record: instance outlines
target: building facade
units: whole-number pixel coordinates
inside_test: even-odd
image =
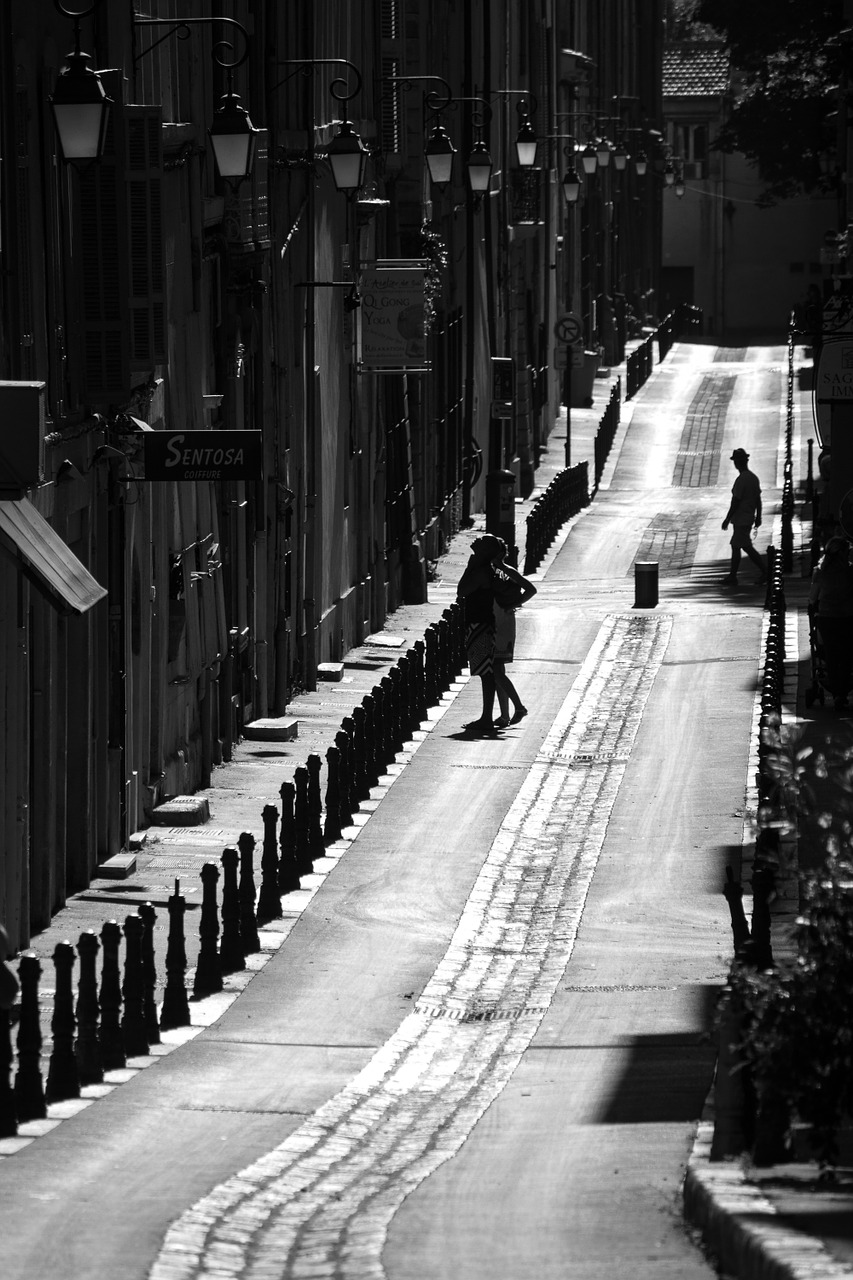
[[[0,19],[0,280],[0,814],[0,916],[19,947],[171,798],[202,789],[254,718],[283,715],[296,692],[314,686],[318,662],[341,659],[401,603],[424,598],[430,566],[460,526],[485,509],[488,475],[508,471],[521,494],[534,489],[537,460],[558,412],[565,379],[554,325],[567,311],[578,317],[584,347],[612,362],[623,352],[627,317],[657,297],[660,194],[631,168],[585,175],[572,201],[563,180],[587,145],[606,140],[636,153],[660,134],[660,12],[639,1],[516,4],[481,0],[323,0],[301,7],[260,0],[152,0],[143,14],[104,1],[78,20],[59,0],[9,0]],[[88,54],[111,104],[101,157],[69,164],[61,150],[50,104],[74,51]],[[209,132],[233,93],[253,124],[254,164],[244,181],[222,179]],[[337,137],[349,131],[360,138],[367,164],[357,190],[339,192],[330,165]],[[424,151],[439,128],[457,149],[449,183],[429,179]],[[538,141],[534,165],[519,167],[516,137],[526,121]],[[482,192],[472,195],[466,162],[487,151],[490,168]],[[383,331],[385,298],[395,318]]]

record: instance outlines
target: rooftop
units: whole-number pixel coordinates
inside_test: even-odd
[[[721,43],[706,41],[686,41],[668,44],[664,51],[663,72],[663,97],[714,97],[725,93],[729,83],[729,54],[727,48]]]

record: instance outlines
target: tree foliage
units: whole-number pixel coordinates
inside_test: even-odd
[[[691,7],[693,19],[714,29],[729,48],[735,73],[735,103],[714,145],[728,153],[739,151],[755,164],[766,187],[765,204],[800,193],[831,190],[835,178],[826,172],[825,157],[834,152],[838,86],[846,53],[840,34],[844,26],[842,0],[748,0],[697,0]]]

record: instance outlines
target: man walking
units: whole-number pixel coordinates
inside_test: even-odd
[[[752,528],[760,528],[762,512],[760,484],[758,478],[748,467],[749,455],[743,448],[736,448],[730,457],[739,472],[732,488],[732,500],[726,516],[721,525],[724,531],[732,524],[730,573],[722,582],[732,585],[737,585],[737,575],[742,551],[760,569],[760,582],[766,581],[766,563],[753,545],[751,537]]]

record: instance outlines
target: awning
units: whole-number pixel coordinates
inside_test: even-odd
[[[60,612],[82,614],[91,608],[108,594],[31,502],[25,499],[0,501],[0,548],[22,563],[24,571]]]

